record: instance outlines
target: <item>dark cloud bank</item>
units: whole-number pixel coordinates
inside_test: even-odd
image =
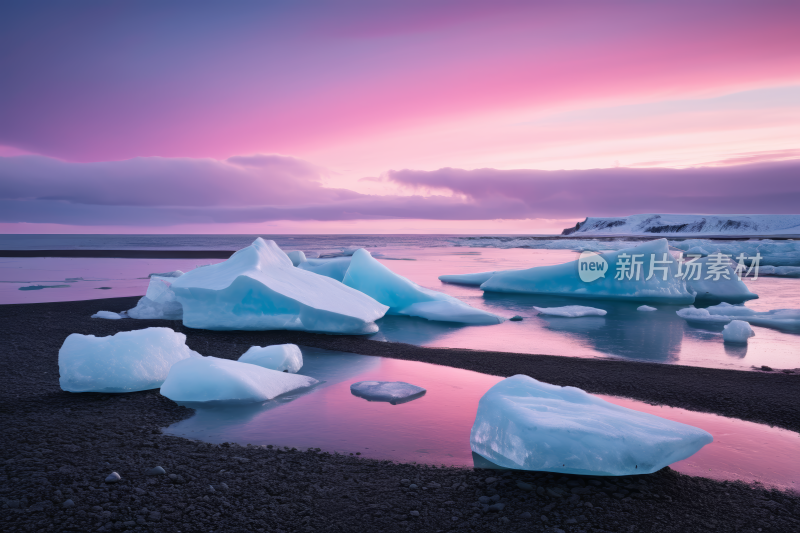
[[[586,216],[618,216],[647,212],[725,214],[738,213],[800,213],[800,160],[720,167],[681,169],[642,169],[624,168],[559,171],[479,169],[473,170],[446,168],[433,171],[398,170],[388,172],[383,179],[419,192],[410,196],[375,196],[321,186],[326,170],[301,160],[285,156],[259,155],[218,161],[209,159],[145,158],[99,163],[70,163],[42,156],[0,157],[0,222],[56,223],[78,225],[125,225],[148,226],[200,223],[246,223],[279,220],[307,220],[408,219],[463,220],[550,218],[582,218]]]

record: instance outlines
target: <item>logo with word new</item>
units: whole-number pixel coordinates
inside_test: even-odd
[[[608,263],[600,254],[588,251],[581,252],[578,262],[579,273],[580,279],[584,282],[591,282],[601,277],[605,277],[608,270]]]

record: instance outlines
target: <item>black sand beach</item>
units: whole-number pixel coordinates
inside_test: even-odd
[[[656,474],[618,478],[597,478],[408,465],[303,450],[211,445],[160,434],[160,429],[193,414],[153,391],[121,395],[62,392],[58,384],[58,349],[70,333],[104,335],[152,326],[168,326],[187,335],[189,346],[205,355],[235,359],[250,346],[289,342],[327,349],[421,361],[506,376],[522,373],[553,384],[576,386],[593,393],[612,394],[667,405],[721,414],[800,431],[800,372],[747,372],[620,361],[428,348],[349,337],[290,332],[214,332],[185,329],[179,322],[90,319],[97,310],[121,311],[135,305],[137,298],[0,306],[0,396],[1,442],[0,513],[4,531],[106,531],[223,532],[246,531],[626,531],[800,531],[800,495],[755,486],[680,475],[667,467]],[[147,477],[145,472],[156,465],[163,467],[167,474]],[[122,475],[119,483],[103,483],[112,470]]]

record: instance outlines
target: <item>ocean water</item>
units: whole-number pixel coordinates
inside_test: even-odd
[[[364,457],[441,465],[474,466],[469,439],[481,395],[504,378],[424,363],[342,353],[303,347],[304,365],[300,372],[323,382],[319,385],[260,404],[227,407],[197,408],[195,415],[165,429],[166,433],[213,443],[234,442],[241,444],[288,446],[302,449],[317,447],[332,453],[359,453]],[[710,414],[652,405],[624,398],[599,396],[612,403],[701,428],[713,435],[714,441],[689,458],[670,465],[678,472],[724,480],[756,481],[784,489],[795,489],[800,483],[800,464],[795,459],[800,453],[800,435],[790,431]],[[396,405],[365,400],[352,394],[349,387],[353,383],[366,380],[383,381],[404,381],[426,388],[426,395],[409,402]]]
[[[372,339],[421,345],[581,357],[606,357],[706,367],[748,369],[765,365],[779,370],[800,368],[800,333],[753,326],[756,333],[747,346],[724,345],[720,326],[697,327],[686,323],[674,313],[683,306],[657,306],[657,312],[644,313],[635,311],[639,304],[601,300],[574,300],[562,297],[483,293],[479,288],[441,283],[438,275],[522,268],[563,263],[577,258],[579,249],[615,249],[631,245],[631,241],[598,240],[532,249],[532,242],[553,242],[523,238],[522,247],[507,247],[521,238],[512,236],[480,237],[436,235],[283,235],[269,237],[285,250],[304,250],[308,255],[335,256],[358,247],[365,247],[389,268],[423,286],[452,295],[473,306],[507,317],[521,315],[525,320],[490,326],[464,326],[409,317],[385,317],[378,322],[380,330]],[[186,271],[203,264],[216,263],[221,259],[105,259],[36,257],[32,258],[0,258],[0,304],[81,300],[145,294],[149,274],[177,270]],[[200,250],[237,250],[252,242],[254,235],[23,235],[1,235],[0,250],[109,249]],[[746,283],[761,298],[748,302],[747,306],[759,311],[782,308],[800,308],[800,279],[764,277]],[[608,310],[605,317],[564,318],[539,316],[533,308],[577,304]]]

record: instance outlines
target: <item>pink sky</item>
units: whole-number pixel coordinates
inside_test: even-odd
[[[313,174],[249,175],[238,195],[226,190],[229,180],[204,174],[203,188],[232,208],[251,203],[275,207],[325,205],[351,201],[355,194],[390,198],[437,194],[456,195],[455,191],[425,191],[386,179],[391,171],[455,169],[540,170],[665,167],[682,168],[750,158],[761,161],[795,158],[800,148],[800,41],[796,38],[800,6],[792,2],[640,2],[437,2],[320,4],[306,9],[249,4],[237,10],[218,3],[177,4],[146,1],[122,4],[60,4],[46,11],[20,5],[0,7],[0,48],[12,51],[0,56],[4,98],[0,105],[0,159],[17,161],[0,164],[0,180],[39,180],[39,193],[8,191],[0,202],[57,201],[78,205],[129,205],[94,194],[50,197],[47,192],[69,184],[83,169],[46,162],[107,164],[97,182],[113,191],[117,180],[139,181],[132,164],[114,166],[107,162],[159,157],[207,167],[206,161],[276,153],[315,170]],[[549,233],[593,212],[510,213],[508,219],[484,218],[489,209],[477,209],[473,218],[446,220],[421,208],[390,220],[359,225],[349,203],[337,220],[214,222],[164,223],[170,232],[259,231],[270,224],[286,232],[380,232]],[[25,216],[0,220],[0,231],[53,232],[58,228],[74,231],[157,231],[150,225],[136,225],[87,208],[85,217]],[[193,200],[185,192],[201,186],[186,172],[182,182],[170,184],[169,193],[181,205]],[[44,202],[8,212],[53,212]],[[704,212],[726,212],[731,206],[710,199]],[[263,188],[258,180],[271,180],[276,186]],[[23,158],[32,153],[47,159]]]

